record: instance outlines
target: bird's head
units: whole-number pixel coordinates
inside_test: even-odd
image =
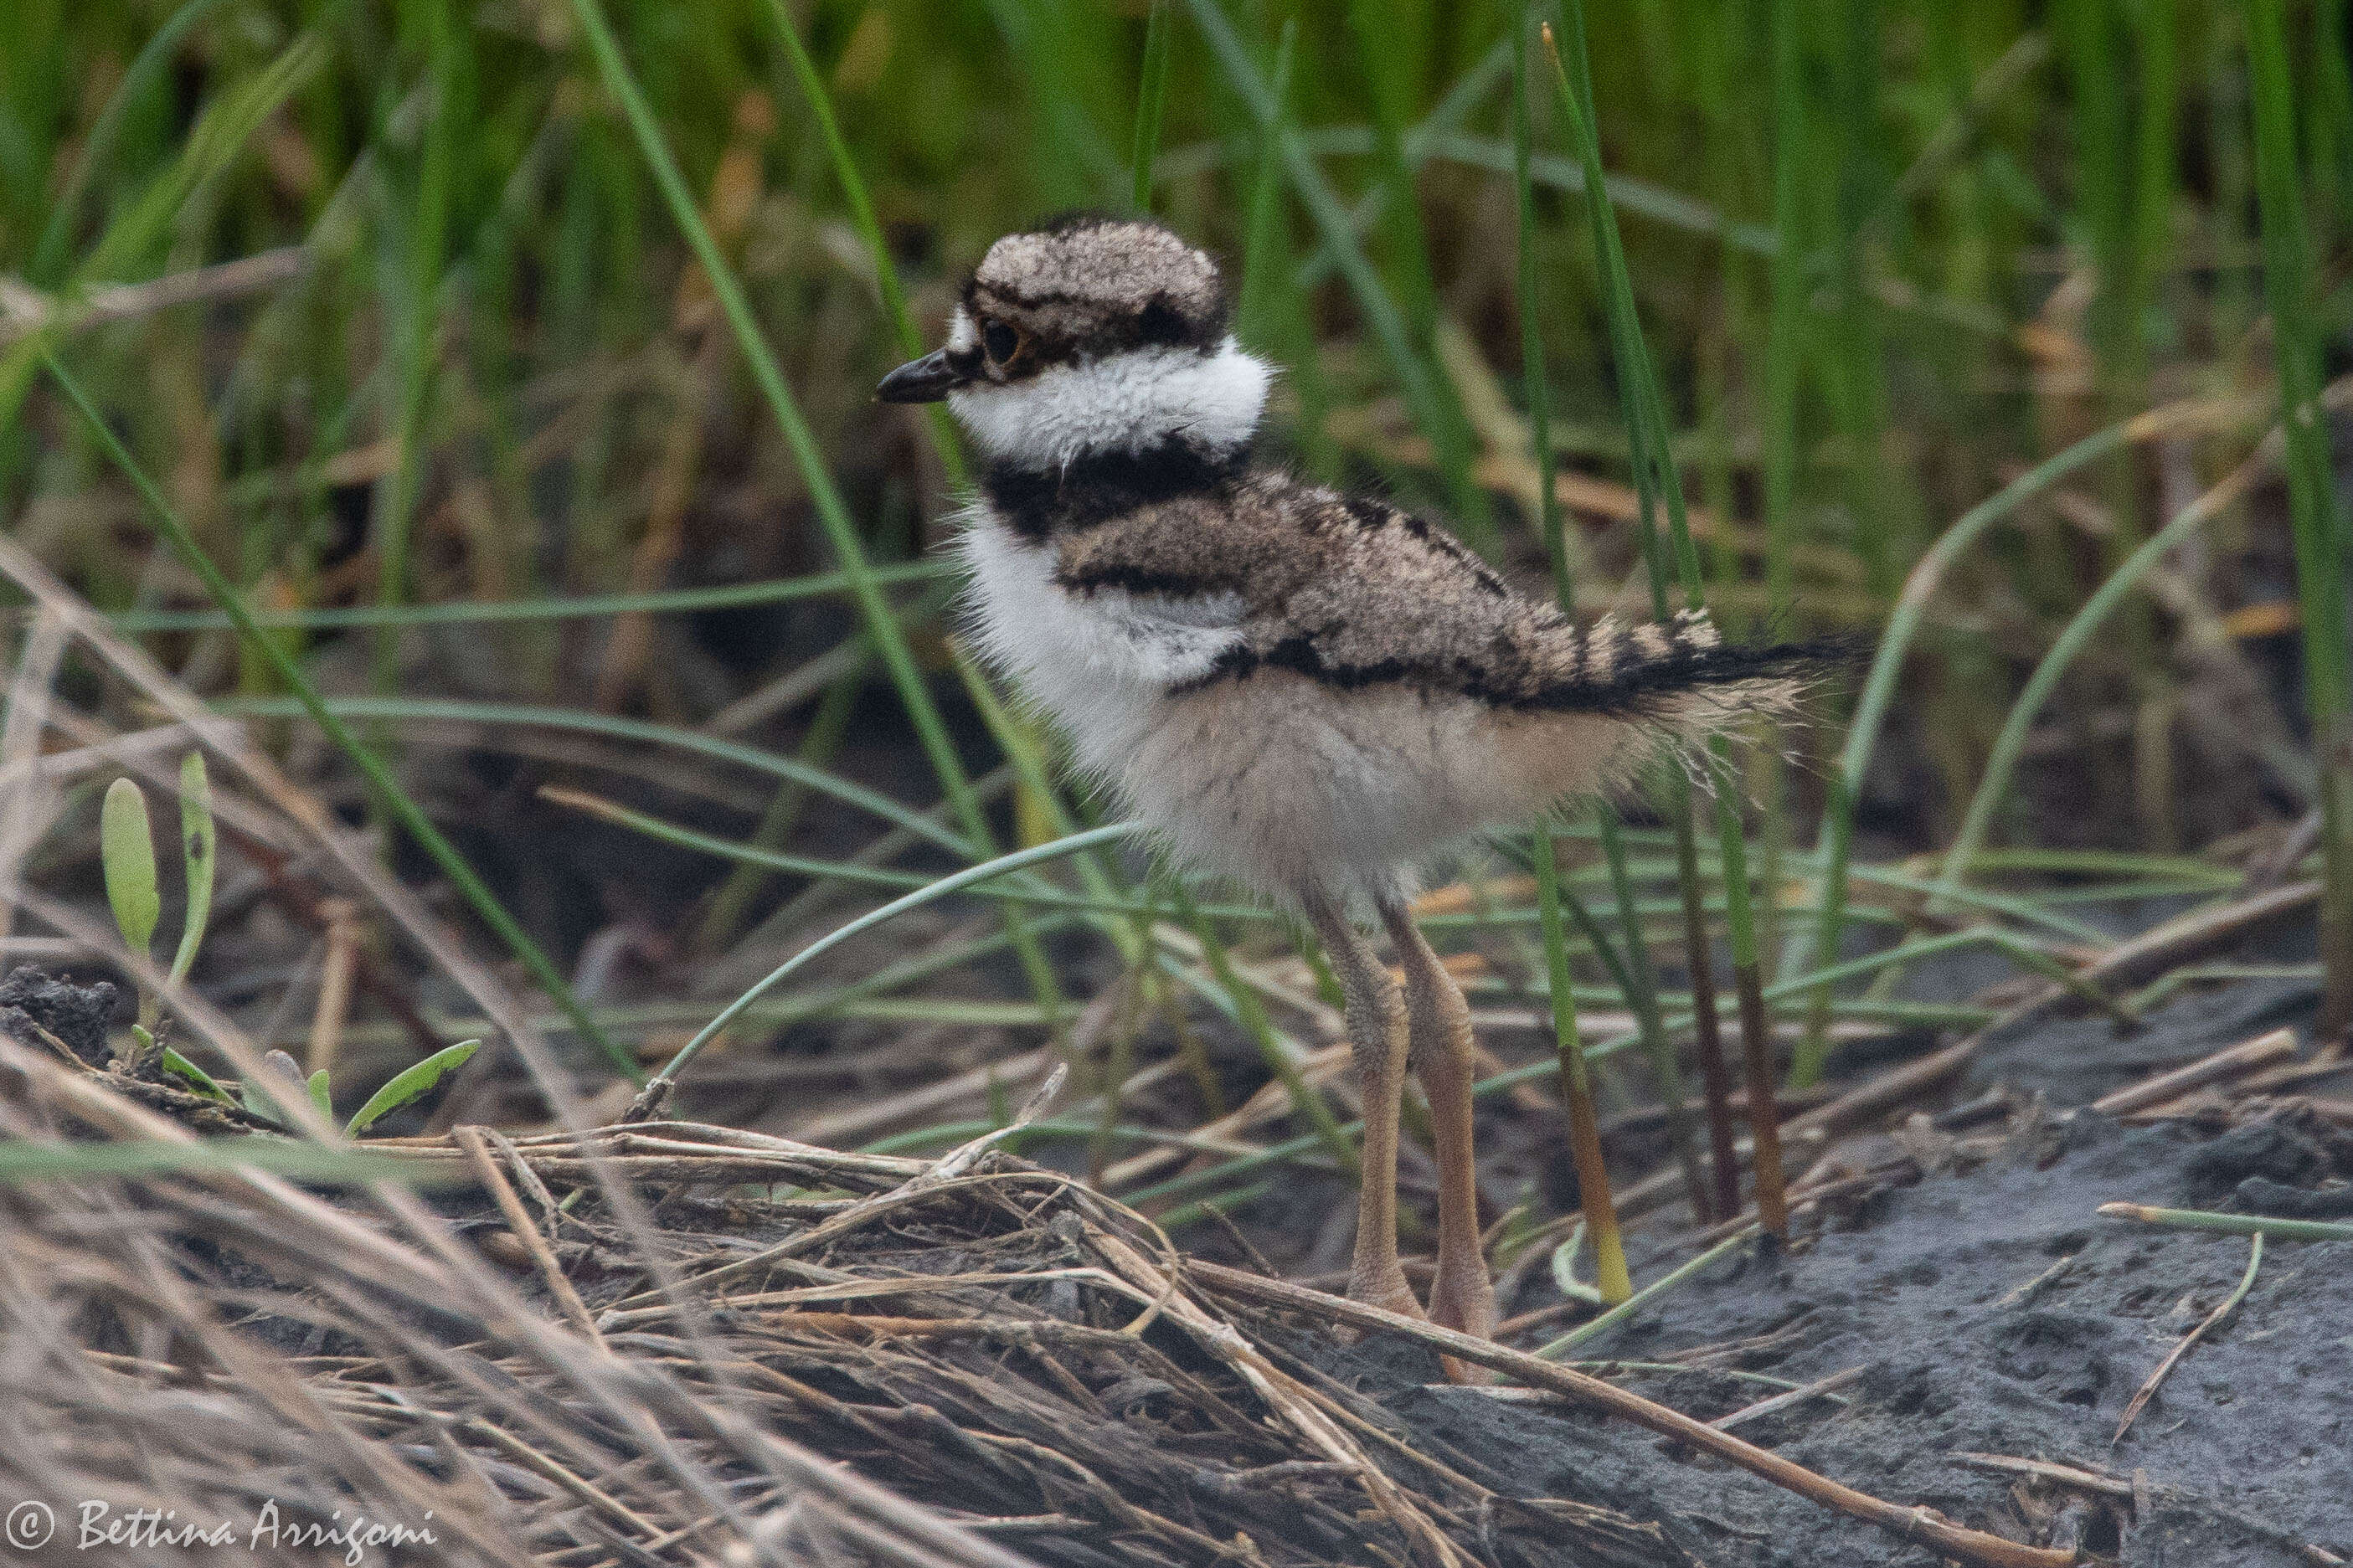
[[[1246,448],[1264,405],[1270,368],[1243,352],[1228,330],[1229,304],[1216,261],[1156,223],[1141,219],[1075,217],[997,240],[965,288],[944,348],[896,369],[881,383],[876,395],[887,402],[945,402],[991,462],[1041,470],[1061,468],[1092,454],[1145,453],[1179,442],[1204,458],[1226,458]]]

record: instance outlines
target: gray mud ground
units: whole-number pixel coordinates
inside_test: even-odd
[[[2292,1026],[2306,1035],[2319,998],[2316,978],[2249,979],[2211,989],[2190,988],[2168,1003],[2150,1028],[2120,1032],[2105,1017],[2039,1016],[1990,1033],[1973,1060],[1966,1082],[1970,1090],[2003,1084],[2026,1094],[2042,1093],[2053,1105],[2082,1106],[2151,1075],[2275,1028]]]
[[[2109,1443],[2126,1403],[2174,1343],[2236,1285],[2249,1258],[2246,1239],[2122,1225],[2094,1215],[2105,1200],[2210,1206],[2251,1176],[2306,1187],[2353,1173],[2353,1140],[2267,1124],[2210,1139],[2176,1123],[2131,1130],[2084,1112],[2060,1131],[2055,1163],[1990,1167],[1886,1193],[1774,1262],[1728,1262],[1582,1352],[1642,1362],[1700,1346],[1769,1341],[1721,1364],[1807,1383],[1856,1365],[1868,1369],[1843,1408],[1822,1402],[1755,1421],[1742,1434],[1833,1479],[2013,1538],[2048,1540],[2052,1510],[2075,1502],[2083,1544],[2133,1568],[2308,1568],[2307,1542],[2353,1557],[2353,1243],[2273,1244],[2240,1312],[2189,1353],[2119,1447]],[[1378,1397],[1420,1439],[1447,1445],[1519,1494],[1578,1498],[1660,1521],[1691,1556],[1713,1568],[1928,1567],[1939,1559],[1635,1428],[1429,1384],[1435,1368],[1413,1349],[1376,1341],[1351,1350],[1314,1349],[1331,1371]],[[2013,1497],[2012,1479],[1964,1467],[1955,1450],[2050,1459],[2147,1481],[2147,1511],[2073,1493]],[[1771,1388],[1696,1372],[1617,1374],[1630,1385],[1708,1419],[1752,1403]]]

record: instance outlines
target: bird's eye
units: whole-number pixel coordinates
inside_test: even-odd
[[[1002,321],[992,321],[986,323],[981,330],[982,343],[989,360],[1001,365],[1010,360],[1018,350],[1020,340],[1017,331]]]

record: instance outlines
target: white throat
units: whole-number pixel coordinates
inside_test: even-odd
[[[1190,349],[1158,347],[1127,351],[1086,363],[1051,366],[1027,379],[1001,384],[979,381],[949,393],[952,412],[988,458],[1039,469],[1058,469],[1092,452],[1141,452],[1176,437],[1208,453],[1238,451],[1249,442],[1263,409],[1272,370],[1228,337],[1216,353],[1206,356]]]

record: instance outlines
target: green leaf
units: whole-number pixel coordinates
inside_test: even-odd
[[[445,1075],[469,1060],[481,1044],[476,1038],[450,1046],[413,1065],[394,1077],[363,1105],[346,1126],[346,1134],[355,1136],[383,1117],[426,1094]],[[314,1095],[318,1092],[319,1075],[313,1075]]]
[[[184,928],[168,978],[176,986],[189,973],[206,930],[215,879],[216,835],[210,805],[208,778],[201,752],[191,752],[182,760],[180,802],[186,899]]]
[[[311,1100],[322,1117],[332,1119],[332,1112],[329,1069],[322,1068],[308,1077],[307,1087]]]
[[[109,786],[101,811],[101,852],[105,885],[111,911],[124,941],[133,952],[144,955],[161,913],[156,865],[148,811],[143,794],[134,781],[123,776]]]
[[[226,1103],[236,1103],[226,1089],[201,1068],[176,1051],[167,1047],[163,1051],[161,1064],[164,1070],[182,1078],[199,1094]]]

